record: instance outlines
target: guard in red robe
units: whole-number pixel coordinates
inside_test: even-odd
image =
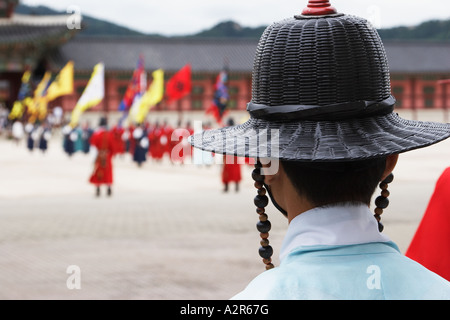
[[[224,192],[228,192],[229,184],[231,182],[235,183],[235,191],[238,192],[239,190],[239,184],[242,178],[241,177],[241,165],[238,161],[237,157],[224,156],[224,161],[222,173],[222,181],[224,185]]]
[[[241,160],[236,157],[227,156],[223,155],[223,161],[222,180],[224,187],[224,192],[228,192],[229,185],[230,181],[235,183],[235,191],[238,192],[239,190],[239,184],[241,180],[241,163],[246,162]],[[233,126],[235,121],[231,118],[227,122],[227,126]]]
[[[149,154],[150,152],[151,157],[157,161],[161,161],[164,155],[166,148],[166,144],[168,143],[168,139],[164,136],[164,131],[161,126],[157,123],[153,129],[149,134],[148,136],[150,143]]]
[[[450,187],[450,166],[441,175],[436,184],[435,189],[421,222],[407,251],[406,256],[421,264],[428,269],[434,272],[450,282]]]
[[[123,135],[125,131],[123,127],[115,126],[111,129],[112,138],[113,136],[114,146],[114,150],[116,154],[123,154],[125,151],[125,142],[123,138]]]
[[[172,149],[172,145],[171,140],[172,134],[174,130],[167,122],[166,120],[163,126],[163,133],[165,138],[163,139],[162,139],[164,143],[164,154],[167,154],[170,159],[170,157]]]
[[[96,186],[96,195],[100,196],[100,185],[107,185],[107,194],[109,197],[112,193],[111,187],[113,183],[113,168],[112,159],[115,152],[114,149],[115,144],[112,133],[106,129],[107,119],[102,117],[100,121],[100,126],[93,134],[90,141],[90,144],[97,149],[97,156],[94,165],[94,169],[89,181]]]

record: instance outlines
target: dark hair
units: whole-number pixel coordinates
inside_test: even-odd
[[[310,162],[310,163],[282,160],[281,164],[286,173],[299,195],[305,196],[310,202],[316,206],[322,206],[334,203],[345,202],[362,202],[369,205],[375,189],[380,181],[386,165],[386,157],[366,160],[347,162]]]

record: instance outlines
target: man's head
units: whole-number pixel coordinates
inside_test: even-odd
[[[265,183],[269,186],[274,199],[280,207],[287,211],[289,220],[304,211],[314,207],[346,202],[370,204],[372,196],[377,185],[393,171],[399,155],[390,156],[360,161],[346,162],[324,162],[310,163],[291,161],[282,161],[277,173],[265,176]]]

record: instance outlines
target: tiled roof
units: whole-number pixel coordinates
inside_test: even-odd
[[[76,38],[60,47],[53,57],[56,67],[61,67],[69,60],[74,60],[76,70],[91,70],[96,63],[103,61],[107,70],[129,71],[134,69],[140,53],[144,55],[146,70],[152,70],[162,68],[168,71],[174,71],[179,69],[187,63],[191,63],[192,71],[218,72],[227,60],[231,71],[251,72],[253,65],[253,59],[258,41],[254,39],[175,39],[125,38]],[[420,73],[429,72],[450,72],[450,43],[384,42],[387,53],[391,72],[416,72]]]
[[[144,56],[146,70],[153,70],[159,68],[170,71],[178,70],[187,63],[190,63],[193,71],[202,72],[217,71],[223,67],[226,60],[231,71],[240,71],[247,72],[252,69],[253,61],[257,43],[255,39],[246,40],[198,39],[166,39],[128,38],[109,39],[101,38],[76,38],[61,47],[54,58],[61,66],[68,60],[73,60],[77,70],[91,70],[94,65],[100,61],[104,62],[106,70],[133,70],[140,54]]]
[[[0,18],[0,46],[4,47],[13,44],[20,44],[22,45],[32,43],[38,43],[50,39],[58,38],[70,33],[66,23],[68,16],[66,15],[44,16],[35,16],[15,14],[10,18]]]
[[[385,46],[391,72],[414,73],[424,73],[428,72],[433,73],[450,73],[450,43],[446,42],[439,43],[433,42],[385,42]]]

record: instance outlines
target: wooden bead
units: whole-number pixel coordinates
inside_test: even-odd
[[[390,193],[387,189],[381,191],[381,196],[386,197],[386,198],[389,197]]]
[[[380,208],[384,209],[389,206],[389,202],[388,198],[382,196],[378,196],[375,200],[375,205]]]
[[[265,208],[256,208],[256,213],[261,214],[265,213]]]
[[[260,213],[259,220],[263,222],[268,220],[268,215],[264,213],[262,213],[261,215]]]
[[[265,233],[260,233],[260,237],[263,239],[267,239],[269,237],[269,233],[267,232]]]
[[[266,189],[265,188],[261,188],[257,190],[258,194],[258,195],[262,196],[266,195]]]
[[[263,208],[267,206],[269,202],[269,201],[268,197],[264,195],[264,196],[257,195],[256,197],[255,195],[254,202],[255,206],[259,208]]]
[[[387,183],[381,182],[379,186],[380,189],[385,190],[387,189],[388,185]]]
[[[262,239],[260,242],[261,246],[264,247],[265,247],[269,245],[269,240],[267,239]]]
[[[273,253],[273,250],[271,246],[270,245],[265,247],[260,247],[259,250],[259,255],[263,258],[267,259],[271,257]]]
[[[272,258],[268,258],[268,259],[263,258],[262,260],[264,264],[270,264],[272,262]]]
[[[377,215],[381,215],[383,213],[383,209],[378,207],[374,209],[374,213]]]
[[[270,221],[259,221],[256,226],[258,231],[261,233],[267,233],[269,232],[271,228],[271,225]]]
[[[256,180],[254,184],[255,188],[259,189],[263,188],[263,183],[262,182],[258,182]]]
[[[252,171],[252,178],[254,181],[261,182],[261,184],[264,180],[264,176],[261,173],[261,169],[257,168]]]
[[[394,176],[392,173],[390,174],[381,182],[386,183],[388,184],[392,182],[394,178]]]
[[[266,265],[266,270],[269,270],[274,268],[274,265],[271,263],[267,264]]]

